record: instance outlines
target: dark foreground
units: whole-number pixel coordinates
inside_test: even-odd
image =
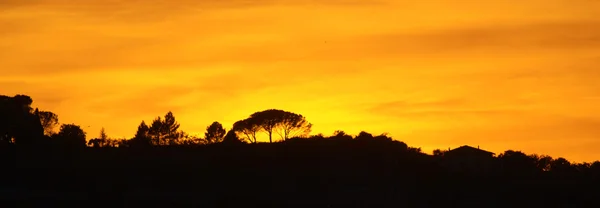
[[[354,141],[299,141],[274,144],[213,145],[192,147],[157,147],[141,149],[123,148],[88,148],[76,151],[7,148],[1,153],[6,162],[1,174],[0,197],[6,207],[62,207],[73,205],[77,207],[432,207],[600,207],[600,186],[597,166],[589,167],[584,172],[574,169],[539,170],[518,158],[495,158],[486,165],[470,163],[450,163],[457,158],[426,155],[410,149],[400,142]]]

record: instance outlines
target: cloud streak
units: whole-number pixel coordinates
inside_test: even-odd
[[[581,0],[482,1],[440,0],[423,1],[261,0],[195,1],[133,0],[96,1],[40,0],[25,1],[3,0],[0,6],[0,94],[30,94],[36,106],[59,113],[62,122],[91,126],[87,131],[93,135],[102,126],[116,136],[130,137],[141,120],[148,120],[173,110],[187,132],[200,132],[215,119],[227,126],[255,111],[271,108],[281,108],[304,114],[314,124],[316,132],[330,133],[338,128],[351,132],[369,130],[377,133],[390,132],[412,145],[444,148],[449,145],[479,144],[495,150],[512,146],[528,150],[539,150],[585,158],[596,156],[591,149],[581,146],[594,144],[591,138],[599,133],[593,129],[600,117],[600,86],[597,82],[600,50],[600,2]],[[588,155],[560,150],[566,144]],[[574,137],[577,143],[560,138]]]

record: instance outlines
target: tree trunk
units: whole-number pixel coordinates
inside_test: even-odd
[[[269,131],[269,140],[271,144],[272,142],[272,131]]]

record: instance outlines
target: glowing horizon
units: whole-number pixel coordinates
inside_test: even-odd
[[[174,113],[183,131],[200,133],[215,120],[227,127],[256,111],[275,108],[303,114],[314,125],[313,132],[328,135],[338,129],[354,135],[363,130],[375,134],[387,132],[394,138],[425,150],[454,148],[465,144],[496,152],[510,149],[561,157],[574,161],[591,161],[600,159],[600,100],[600,69],[600,2],[585,0],[494,0],[482,2],[454,0],[403,1],[383,0],[364,1],[332,0],[224,1],[161,0],[139,1],[91,1],[43,0],[27,1],[10,0],[0,3],[0,95],[26,94],[34,98],[34,106],[58,114],[61,123],[74,123],[83,127],[89,138],[97,136],[102,126],[113,137],[132,137],[141,121],[147,122],[170,111]]]

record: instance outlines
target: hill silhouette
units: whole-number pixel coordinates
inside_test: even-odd
[[[300,114],[274,109],[257,112],[237,122],[228,131],[218,122],[211,123],[203,137],[192,136],[181,131],[173,113],[154,119],[151,123],[141,122],[135,135],[129,139],[110,139],[103,129],[98,138],[87,138],[87,134],[77,124],[63,124],[57,129],[59,123],[57,114],[30,107],[33,101],[29,96],[19,95],[12,97],[0,95],[0,153],[4,166],[0,172],[0,198],[4,202],[26,207],[68,206],[179,207],[508,207],[599,207],[600,162],[586,163],[571,163],[566,159],[507,150],[499,155],[467,145],[448,150],[435,150],[432,155],[385,135],[375,135],[365,132],[353,136],[337,130],[332,136],[310,135],[311,124]],[[256,142],[257,133],[269,135],[269,143]]]

